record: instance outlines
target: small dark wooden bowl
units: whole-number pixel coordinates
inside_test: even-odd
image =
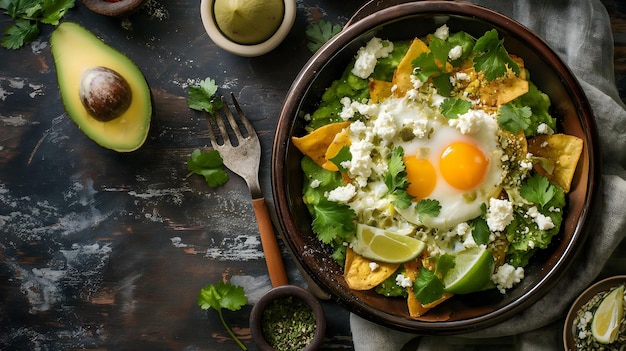
[[[274,350],[270,344],[266,340],[263,335],[262,326],[262,319],[264,310],[274,301],[278,299],[292,297],[298,298],[311,308],[314,314],[316,322],[316,330],[313,339],[310,344],[303,349],[303,351],[310,351],[317,350],[322,343],[326,328],[326,321],[323,307],[314,295],[305,289],[294,285],[284,285],[273,288],[260,298],[258,302],[254,305],[250,315],[250,328],[253,339],[258,348],[262,351],[270,351]]]
[[[130,14],[140,8],[147,0],[122,0],[115,2],[108,2],[104,0],[82,0],[83,4],[92,11],[102,15],[111,16],[121,16]]]
[[[492,326],[521,312],[545,295],[556,283],[584,245],[595,203],[599,197],[600,169],[599,150],[595,121],[588,101],[576,78],[564,62],[541,38],[519,23],[497,12],[468,3],[449,1],[419,1],[390,6],[358,18],[316,52],[296,78],[287,95],[278,123],[273,147],[272,170],[272,185],[278,223],[295,257],[315,282],[351,311],[368,320],[400,330],[426,334],[454,334],[470,332]],[[349,289],[343,277],[343,269],[332,259],[330,250],[317,239],[311,228],[311,218],[302,199],[302,172],[300,166],[302,155],[291,143],[291,137],[305,135],[305,113],[313,112],[322,95],[323,90],[339,77],[359,48],[373,36],[391,40],[406,40],[432,33],[445,22],[452,32],[463,30],[476,38],[495,27],[503,38],[508,51],[523,58],[534,83],[552,98],[552,112],[559,120],[559,129],[567,134],[578,136],[584,141],[584,148],[572,184],[561,232],[548,249],[540,251],[525,269],[525,279],[504,295],[494,289],[467,295],[460,295],[436,307],[417,320],[409,317],[405,299],[390,299],[371,291],[354,291]],[[374,5],[383,3],[373,0]]]

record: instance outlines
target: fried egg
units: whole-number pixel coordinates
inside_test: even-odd
[[[448,229],[481,215],[481,205],[499,193],[502,176],[502,158],[503,152],[498,141],[498,125],[494,118],[483,111],[470,110],[467,114],[453,120],[448,120],[442,117],[424,116],[424,109],[417,106],[413,106],[405,100],[390,101],[395,107],[396,125],[413,128],[412,132],[413,138],[399,137],[394,142],[394,146],[401,146],[404,151],[404,159],[409,185],[407,192],[415,198],[410,208],[396,210],[409,222],[434,228]],[[421,217],[416,208],[417,203],[423,199],[437,200],[442,208],[438,216],[425,215]]]

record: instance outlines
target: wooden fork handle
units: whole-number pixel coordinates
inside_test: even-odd
[[[276,236],[274,232],[270,217],[264,198],[260,198],[256,199],[253,199],[252,202],[260,233],[260,237],[272,286],[274,287],[288,284],[288,280],[284,264]]]

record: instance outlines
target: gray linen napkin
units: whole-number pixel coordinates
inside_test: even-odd
[[[552,291],[532,306],[511,319],[487,329],[453,337],[424,336],[407,346],[409,340],[415,339],[415,335],[386,328],[351,314],[351,329],[356,351],[409,350],[479,350],[490,344],[493,350],[503,338],[514,336],[516,350],[553,350],[562,349],[561,335],[563,327],[559,321],[577,296],[596,279],[613,251],[626,236],[626,134],[626,109],[620,99],[615,83],[613,59],[613,41],[608,14],[599,0],[526,0],[512,1],[490,0],[476,0],[471,2],[493,9],[514,19],[531,29],[545,40],[569,66],[578,78],[592,106],[598,127],[603,160],[602,171],[602,210],[598,212],[602,214],[581,255]],[[511,348],[509,340],[503,349]]]

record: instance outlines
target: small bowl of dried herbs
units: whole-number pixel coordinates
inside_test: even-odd
[[[326,322],[323,308],[319,301],[309,292],[305,289],[294,285],[284,285],[273,288],[263,295],[253,307],[250,316],[250,327],[252,336],[258,348],[263,351],[308,350],[315,350],[319,348],[325,334]]]

